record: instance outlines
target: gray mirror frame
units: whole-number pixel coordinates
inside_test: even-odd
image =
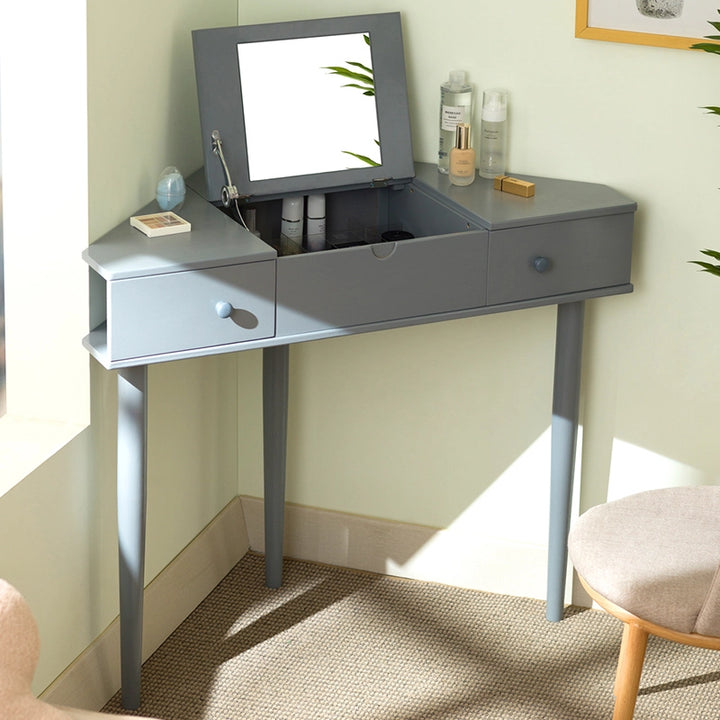
[[[397,182],[407,182],[414,174],[410,134],[409,111],[400,12],[196,30],[192,34],[205,168],[207,199],[213,202],[221,202],[221,188],[228,184],[220,160],[213,151],[211,132],[219,131],[229,172],[241,198],[260,198]],[[249,175],[237,50],[238,43],[370,32],[380,142],[382,146],[382,165],[327,172],[251,181]]]

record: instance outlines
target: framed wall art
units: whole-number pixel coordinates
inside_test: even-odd
[[[718,34],[708,23],[720,19],[718,0],[576,0],[576,37],[609,41],[684,49],[689,49],[692,44],[703,41],[705,35]]]

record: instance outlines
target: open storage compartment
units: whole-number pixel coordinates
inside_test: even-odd
[[[280,337],[483,306],[486,294],[487,231],[425,195],[411,184],[400,188],[338,192],[329,203],[327,241],[324,250],[282,255],[277,260],[277,332]]]
[[[280,236],[280,198],[248,204],[242,212],[252,220],[261,237],[277,251],[277,336],[288,336],[484,306],[486,300],[488,232],[477,223],[411,184],[387,188],[370,188],[336,191],[327,194],[327,226],[322,240],[305,235],[299,242]]]

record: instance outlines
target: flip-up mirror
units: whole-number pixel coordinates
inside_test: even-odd
[[[236,190],[239,197],[260,197],[407,181],[413,172],[401,26],[399,12],[360,16],[200,30],[193,32],[193,39],[208,198],[213,201],[227,200],[227,193]]]

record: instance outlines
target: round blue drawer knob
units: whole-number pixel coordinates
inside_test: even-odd
[[[550,260],[546,257],[542,256],[538,256],[533,259],[532,264],[535,269],[538,273],[543,273],[547,271],[550,267]]]
[[[218,317],[223,318],[228,318],[232,314],[233,308],[231,304],[227,302],[223,301],[216,302],[215,309]]]

